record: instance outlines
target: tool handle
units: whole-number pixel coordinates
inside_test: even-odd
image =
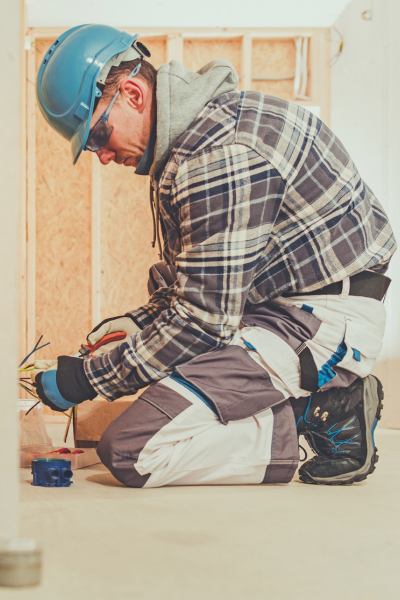
[[[92,353],[102,346],[107,344],[111,342],[114,342],[119,341],[125,339],[127,334],[125,332],[121,331],[120,332],[116,332],[105,335],[104,337],[93,345],[89,345],[87,346],[90,352],[91,353]]]

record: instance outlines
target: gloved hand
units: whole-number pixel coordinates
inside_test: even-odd
[[[140,331],[140,329],[133,320],[133,319],[128,316],[121,316],[105,319],[92,330],[87,337],[89,344],[93,345],[103,338],[106,334],[122,331],[124,331],[127,335],[129,337],[138,331]],[[122,340],[118,342],[113,342],[102,347],[101,350],[108,351],[124,342]]]
[[[31,372],[32,381],[36,384],[36,390],[39,397],[45,405],[49,406],[53,410],[62,412],[85,401],[94,399],[97,395],[94,389],[89,382],[84,371],[84,363],[83,359],[67,356],[60,356],[56,361],[44,360],[35,361],[35,370]]]
[[[30,372],[31,379],[33,383],[35,383],[36,377],[39,373],[49,370],[57,370],[57,359],[41,359],[34,362],[35,369]]]

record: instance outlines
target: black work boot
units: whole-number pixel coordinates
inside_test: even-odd
[[[383,391],[381,382],[374,376],[370,375],[363,379],[359,378],[347,388],[333,388],[325,392],[318,392],[311,396],[305,413],[299,420],[297,425],[298,435],[303,435],[317,456],[306,462],[299,470],[300,481],[311,484],[342,485],[362,481],[375,470],[375,464],[378,460],[377,450],[374,443],[374,431],[382,409]]]

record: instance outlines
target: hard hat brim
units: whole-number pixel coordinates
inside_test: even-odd
[[[88,115],[82,122],[71,139],[71,152],[73,165],[77,165],[76,164],[86,144],[89,135],[91,122],[94,110],[95,94],[96,82],[95,80],[93,87],[90,109],[89,110]]]
[[[71,152],[73,165],[76,165],[89,137],[91,121],[93,116],[95,99],[96,98],[95,93],[97,82],[97,77],[93,83],[90,106],[88,114],[77,129],[74,135],[71,139]],[[132,45],[134,41],[138,38],[138,34],[133,34],[128,45]],[[99,73],[102,71],[99,68]],[[113,58],[114,55],[108,59]],[[138,55],[140,57],[139,52]]]

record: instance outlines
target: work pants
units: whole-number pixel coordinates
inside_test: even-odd
[[[308,397],[312,391],[348,386],[358,377],[367,377],[380,353],[385,324],[385,311],[383,303],[371,298],[349,295],[350,283],[346,278],[340,295],[309,295],[280,298],[253,307],[250,313],[242,318],[242,326],[226,348],[203,354],[180,366],[169,376],[147,388],[131,407],[114,420],[103,434],[98,447],[98,453],[102,461],[119,481],[132,487],[158,487],[168,485],[252,484],[271,483],[289,483],[296,470],[299,456],[296,426],[290,398]]]

